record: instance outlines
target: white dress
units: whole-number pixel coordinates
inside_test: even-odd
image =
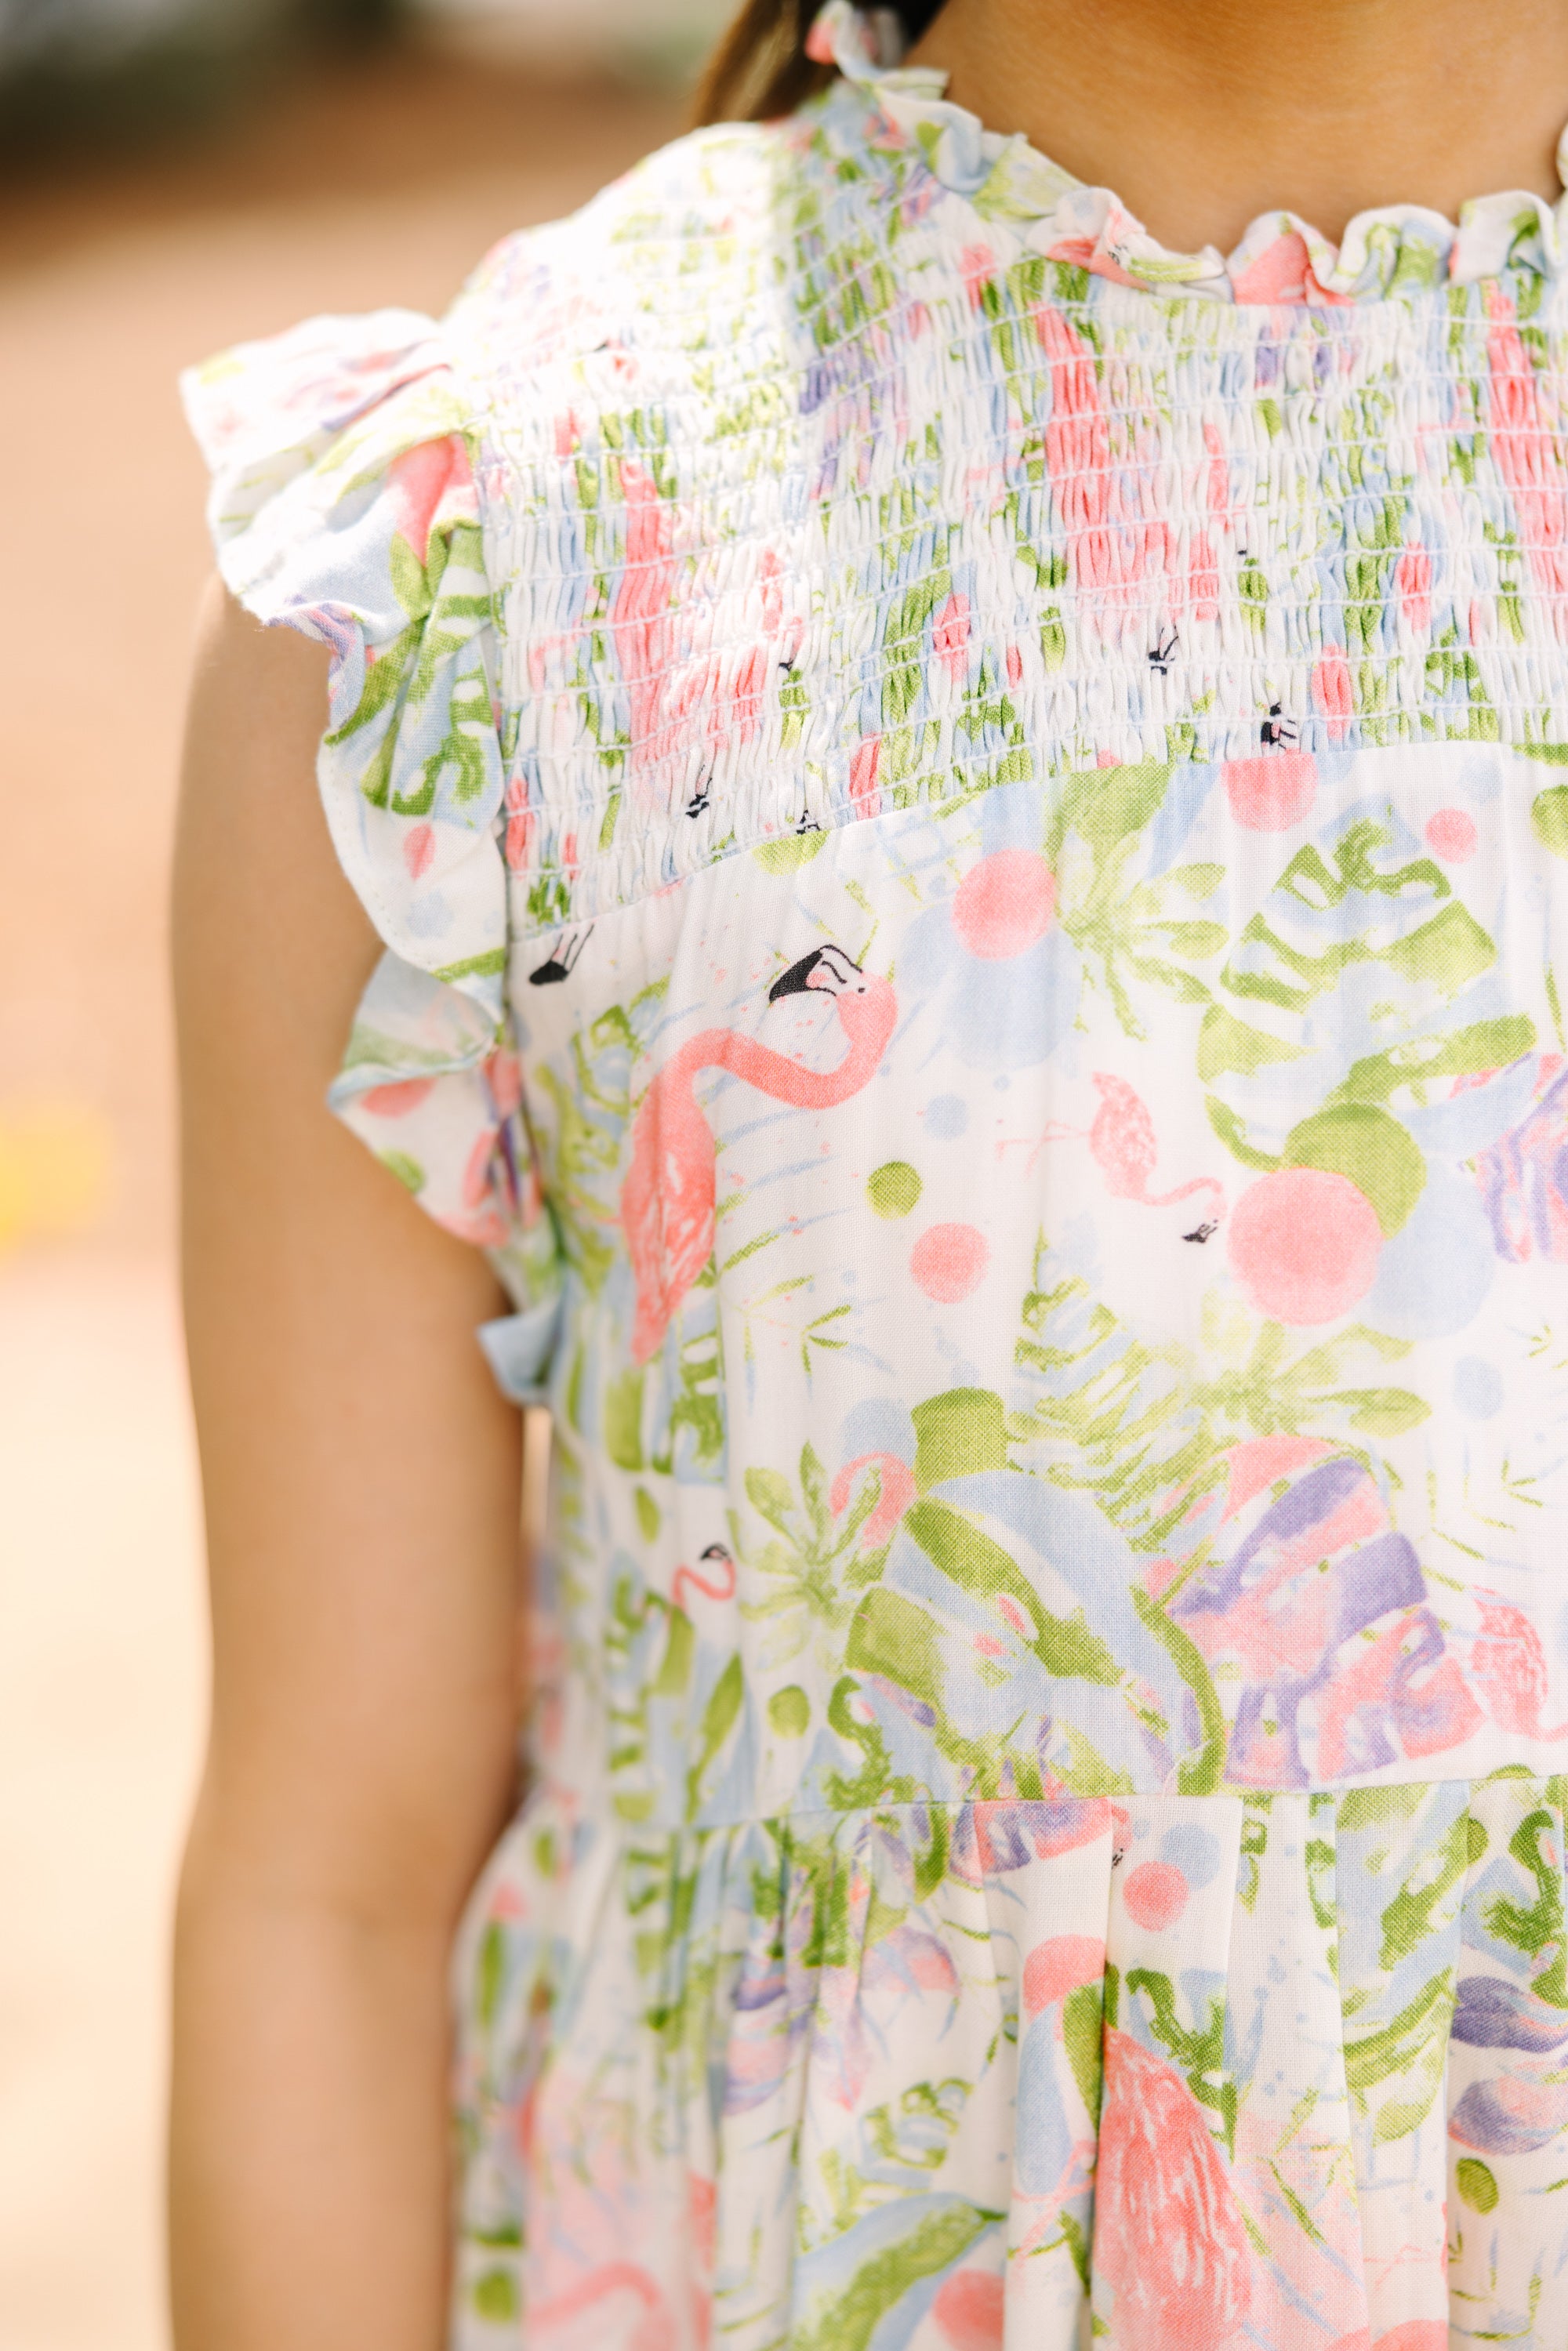
[[[192,377],[226,579],[254,611],[328,639],[336,659],[320,778],[338,849],[388,948],[348,1046],[336,1103],[435,1216],[493,1253],[517,1310],[482,1335],[509,1391],[549,1398],[559,1442],[528,1800],[476,1891],[458,1956],[461,2247],[453,2341],[543,2351],[1064,2351],[1085,2322],[1116,2351],[1437,2351],[1453,2342],[1568,2347],[1568,1991],[1562,1771],[1568,1719],[1568,446],[1562,218],[1534,197],[1360,216],[1338,250],[1286,214],[1259,222],[1231,257],[1165,254],[1121,207],[871,57],[873,25],[837,0],[818,26],[843,77],[789,121],[703,131],[649,162],[572,220],[500,246],[441,325],[402,312],[316,321]]]

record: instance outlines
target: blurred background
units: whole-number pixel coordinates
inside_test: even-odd
[[[0,923],[0,2351],[163,2351],[159,2209],[168,1909],[204,1715],[199,1520],[174,1298],[172,1051],[164,967],[166,883],[183,691],[193,608],[207,566],[202,471],[176,405],[177,369],[239,338],[265,334],[313,311],[400,304],[439,311],[486,246],[511,228],[561,214],[684,124],[690,78],[727,0],[0,0],[0,841],[10,882]]]

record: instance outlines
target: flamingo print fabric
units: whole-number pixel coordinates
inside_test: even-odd
[[[887,19],[834,5],[812,36],[841,78],[796,118],[683,141],[569,222],[500,246],[441,325],[406,312],[315,321],[189,378],[225,578],[255,611],[324,637],[335,656],[320,781],[338,848],[385,942],[333,1099],[432,1214],[492,1253],[517,1310],[480,1335],[510,1393],[549,1401],[556,1433],[551,1554],[538,1604],[528,1800],[476,1890],[457,1953],[460,2246],[451,2337],[458,2351],[1430,2351],[1480,2341],[1568,2351],[1568,360],[1559,215],[1532,197],[1363,216],[1337,251],[1288,215],[1260,221],[1232,256],[1165,255],[1125,214],[876,53]]]

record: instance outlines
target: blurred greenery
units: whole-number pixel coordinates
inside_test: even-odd
[[[234,104],[302,53],[337,44],[363,44],[393,35],[408,14],[405,0],[196,0],[119,32],[104,16],[85,19],[57,9],[56,26],[46,5],[21,10],[18,30],[8,39],[6,14],[0,10],[0,157],[13,169],[48,151],[148,144],[203,122]]]

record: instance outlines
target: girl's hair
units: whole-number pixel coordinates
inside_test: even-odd
[[[765,120],[788,111],[831,80],[834,68],[815,63],[806,55],[805,41],[821,0],[746,0],[710,59],[696,94],[695,119],[699,125],[731,120]],[[937,14],[943,0],[899,0],[894,9],[911,40],[917,38]]]

